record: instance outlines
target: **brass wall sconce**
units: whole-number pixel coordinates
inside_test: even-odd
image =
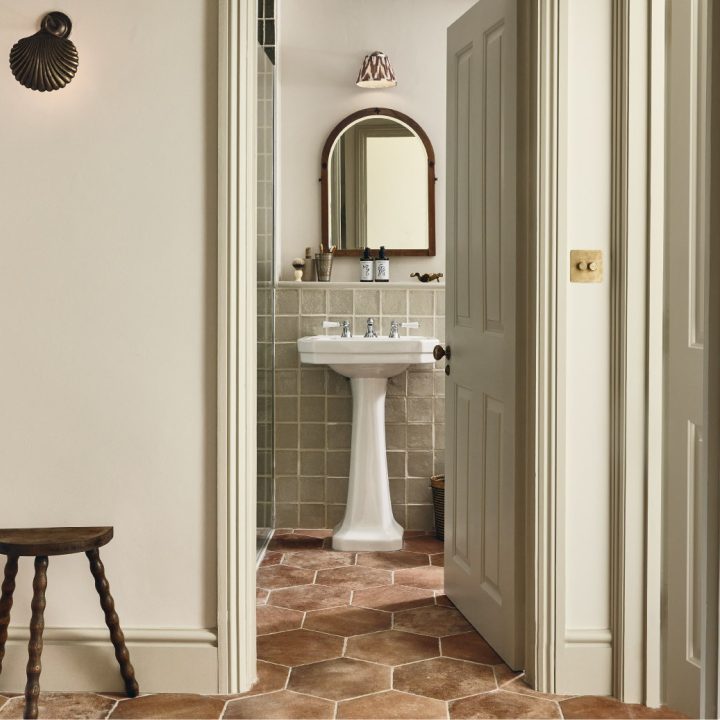
[[[71,19],[62,12],[54,11],[46,14],[41,23],[41,29],[33,35],[19,40],[10,50],[10,67],[15,78],[25,87],[42,92],[57,90],[66,86],[76,74],[79,61],[77,50],[73,42],[68,39],[72,28]]]

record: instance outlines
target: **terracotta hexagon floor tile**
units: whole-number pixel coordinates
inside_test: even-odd
[[[258,678],[256,682],[249,691],[233,696],[221,696],[225,699],[233,699],[242,697],[246,697],[278,691],[285,688],[290,671],[289,667],[279,665],[258,660],[257,665]]]
[[[355,562],[355,553],[317,549],[299,552],[286,553],[283,560],[283,564],[290,565],[296,567],[318,570],[336,567],[353,565]]]
[[[359,552],[357,555],[357,565],[388,570],[396,570],[404,568],[423,566],[428,564],[428,558],[422,554],[403,551],[396,551],[392,552]]]
[[[412,537],[404,539],[403,550],[420,553],[433,554],[442,553],[444,550],[443,542],[432,536],[426,535],[424,536]]]
[[[559,695],[547,693],[541,693],[531,688],[522,677],[518,677],[508,683],[505,683],[503,689],[509,692],[514,692],[534,697],[550,700],[560,701],[572,698],[574,696],[568,695]]]
[[[283,556],[283,552],[271,551],[266,551],[265,555],[260,563],[261,567],[270,566],[278,564],[282,561]]]
[[[392,622],[392,617],[390,613],[356,607],[340,607],[327,610],[314,611],[307,614],[303,624],[304,628],[346,637],[390,629]]]
[[[286,690],[269,694],[236,700],[229,702],[223,717],[229,720],[246,719],[250,720],[273,719],[300,720],[321,720],[333,718],[335,706],[333,702],[303,695]]]
[[[503,691],[498,691],[474,696],[451,702],[449,708],[450,718],[501,718],[524,719],[528,718],[543,719],[562,719],[558,705],[554,702]]]
[[[287,688],[298,692],[333,700],[342,700],[390,689],[391,685],[391,672],[390,668],[345,657],[295,668],[291,672]]]
[[[497,688],[494,673],[490,667],[448,658],[436,658],[394,668],[393,687],[398,690],[446,701],[491,691]]]
[[[273,537],[268,546],[268,550],[290,552],[304,549],[321,548],[325,545],[323,538],[316,538],[308,536],[296,534],[276,534]]]
[[[439,644],[437,639],[424,635],[419,635],[393,630],[350,638],[347,643],[345,655],[349,657],[390,665],[397,665],[437,657],[439,653]]]
[[[257,658],[281,665],[296,666],[334,658],[342,655],[343,645],[343,638],[301,629],[261,636],[257,640]]]
[[[256,612],[257,634],[262,635],[296,629],[301,627],[303,619],[303,613],[299,611],[278,607],[265,605],[257,608]]]
[[[444,568],[437,566],[428,566],[426,567],[421,567],[397,570],[394,575],[394,580],[395,584],[428,589],[440,592],[444,592]]]
[[[222,698],[188,694],[172,694],[168,693],[149,695],[120,701],[109,717],[116,719],[169,718],[193,720],[219,719],[226,703]]]
[[[355,719],[370,720],[434,720],[447,718],[445,702],[394,691],[380,693],[338,703],[337,718],[345,720]]]
[[[493,665],[502,663],[502,660],[487,642],[474,630],[471,632],[444,638],[440,641],[441,647],[441,654],[446,657]]]
[[[315,571],[282,565],[274,565],[272,566],[259,568],[256,574],[258,587],[270,590],[294,586],[312,584],[314,579]]]
[[[349,604],[351,592],[342,588],[333,588],[316,585],[306,585],[272,591],[268,599],[268,604],[293,609],[305,611],[324,609],[341,606]]]
[[[641,705],[630,705],[632,718],[642,720],[686,719],[688,717],[682,713],[671,709],[665,706],[658,708],[652,708]]]
[[[357,566],[344,567],[318,571],[316,584],[337,587],[341,587],[356,590],[388,585],[392,584],[392,576],[389,571]]]
[[[444,566],[444,553],[434,554],[430,555],[430,561],[431,565],[438,566]]]
[[[524,672],[511,670],[505,663],[499,663],[492,666],[495,673],[497,682],[499,687],[502,688],[514,680],[522,676]]]
[[[393,612],[434,604],[433,591],[394,585],[387,587],[382,587],[354,592],[352,601],[352,605],[360,606]]]
[[[560,706],[564,718],[568,720],[591,718],[599,720],[609,718],[617,719],[632,718],[631,707],[612,697],[594,696],[581,696],[560,702]]]
[[[436,597],[436,604],[441,606],[450,607],[455,607],[454,605],[446,595],[443,594]]]
[[[72,719],[86,719],[105,718],[113,707],[116,701],[110,698],[91,693],[68,693],[42,692],[39,697],[38,704],[39,718]],[[25,704],[24,696],[18,695],[9,699],[2,707],[0,718],[22,718]],[[0,703],[5,703],[4,696]]]
[[[267,601],[269,595],[268,591],[257,587],[256,592],[256,605],[258,606],[265,605]]]
[[[400,612],[395,615],[394,622],[395,629],[438,637],[443,637],[467,632],[474,629],[456,609],[437,606],[433,605]]]

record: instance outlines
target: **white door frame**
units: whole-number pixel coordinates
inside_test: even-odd
[[[257,26],[256,3],[252,0],[219,0],[218,142],[218,408],[217,425],[218,661],[218,687],[220,694],[247,691],[256,679],[255,618],[256,494],[256,284],[256,226]]]

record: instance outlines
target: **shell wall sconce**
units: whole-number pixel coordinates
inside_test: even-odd
[[[25,87],[43,92],[61,89],[71,82],[77,71],[79,60],[75,45],[69,38],[72,27],[71,19],[62,12],[55,11],[46,14],[41,23],[41,29],[33,35],[19,40],[10,50],[10,67],[15,78]]]

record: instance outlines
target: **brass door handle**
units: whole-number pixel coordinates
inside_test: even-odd
[[[449,345],[444,348],[439,344],[434,347],[433,352],[433,356],[437,362],[445,356],[449,361],[451,357],[451,349]]]

